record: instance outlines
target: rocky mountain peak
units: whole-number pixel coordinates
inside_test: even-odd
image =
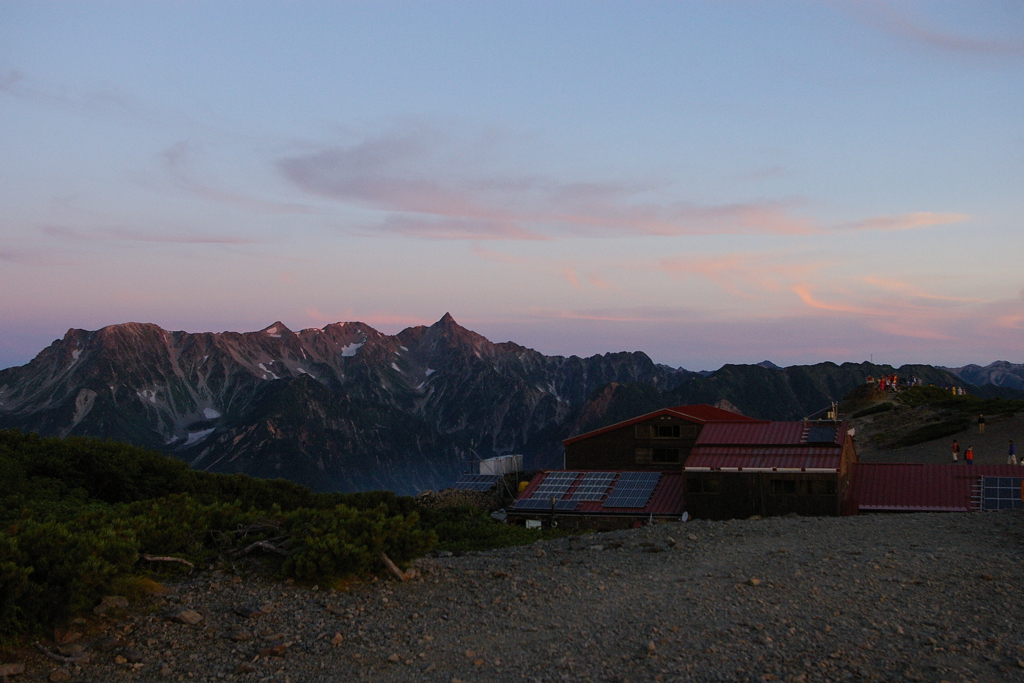
[[[484,337],[458,324],[450,313],[446,313],[439,321],[427,328],[426,335],[428,339],[440,337],[446,340],[448,344],[471,347],[478,353],[485,349],[489,350],[493,345]]]
[[[283,336],[292,334],[292,331],[280,321],[276,321],[259,332],[261,332],[273,337],[278,338]]]

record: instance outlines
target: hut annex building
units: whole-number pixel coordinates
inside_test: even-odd
[[[851,430],[845,422],[834,420],[778,422],[759,420],[708,405],[690,405],[663,409],[564,440],[564,469],[538,472],[507,511],[508,520],[533,526],[606,529],[682,518],[722,519],[777,515],[834,516],[865,512],[997,509],[1020,506],[1021,469],[1011,466],[960,467],[952,465],[859,464]]]

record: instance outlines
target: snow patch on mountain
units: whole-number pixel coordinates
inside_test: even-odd
[[[355,356],[358,350],[363,346],[365,342],[354,342],[342,347],[341,353],[342,357],[351,357]]]
[[[216,428],[211,428],[194,432],[189,432],[187,439],[184,445],[188,446],[198,442],[204,439],[214,432]]]

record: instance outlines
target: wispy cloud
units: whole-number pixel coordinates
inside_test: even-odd
[[[649,183],[635,184],[608,182],[564,182],[536,175],[518,175],[496,172],[462,148],[473,145],[445,136],[434,129],[420,127],[364,140],[347,147],[332,147],[279,160],[280,172],[300,189],[311,194],[384,212],[387,216],[374,228],[382,231],[433,239],[546,239],[570,236],[753,234],[804,234],[819,230],[814,220],[799,214],[805,203],[801,200],[755,200],[707,205],[688,200],[655,198],[663,188]]]
[[[577,290],[581,289],[580,281],[574,268],[566,267],[561,270],[561,274],[563,278],[573,289]]]
[[[900,215],[887,215],[877,216],[851,223],[841,224],[840,228],[856,230],[897,231],[918,229],[960,223],[971,219],[969,215],[957,213],[914,212]]]
[[[803,284],[793,284],[791,289],[800,299],[806,305],[811,308],[818,310],[839,313],[854,314],[858,316],[874,317],[883,315],[882,311],[865,307],[855,306],[840,302],[826,302],[821,300],[812,294],[810,286]]]
[[[613,288],[611,284],[602,276],[596,273],[591,273],[586,275],[586,279],[589,284],[596,289],[601,290],[609,290]]]
[[[160,108],[149,105],[121,90],[106,84],[89,87],[73,87],[49,82],[16,69],[0,70],[0,93],[51,108],[82,114],[112,114],[147,123],[162,125],[194,125],[198,123],[180,112],[168,108]]]
[[[861,20],[874,28],[900,38],[943,51],[956,53],[997,56],[1024,56],[1024,38],[1004,39],[988,37],[975,37],[952,31],[945,31],[930,26],[923,20],[896,9],[889,3],[876,0],[862,0],[848,4]]]
[[[192,158],[195,154],[195,144],[187,140],[182,140],[162,152],[164,166],[174,186],[179,189],[203,198],[235,205],[255,212],[269,214],[303,214],[314,213],[310,207],[295,203],[268,201],[245,194],[217,188],[196,180]]]
[[[803,262],[791,255],[740,252],[729,254],[702,256],[681,256],[662,259],[655,265],[658,269],[681,282],[695,277],[707,279],[727,293],[743,299],[754,300],[785,289],[796,278],[804,277],[829,265],[823,261]]]
[[[975,299],[961,299],[928,294],[915,287],[903,283],[865,278],[861,279],[882,289],[865,292],[839,286],[817,286],[807,283],[794,284],[791,289],[806,307],[827,314],[860,321],[872,329],[889,335],[919,339],[955,339],[976,327],[979,320],[992,320],[996,317],[988,310],[993,303]]]
[[[493,250],[485,248],[478,244],[474,244],[471,248],[471,253],[479,258],[490,261],[499,263],[521,265],[529,263],[527,259],[506,254]]]
[[[863,276],[861,281],[879,288],[885,291],[893,292],[913,298],[939,302],[947,302],[951,304],[961,304],[965,303],[976,304],[988,303],[987,300],[976,298],[953,297],[928,293],[916,286],[905,282],[874,276]]]
[[[53,238],[70,241],[108,242],[112,241],[181,244],[216,244],[231,245],[258,244],[258,240],[233,236],[192,234],[153,233],[116,227],[83,230],[51,225],[40,228],[42,233]]]
[[[619,312],[609,311],[578,311],[566,309],[536,309],[532,311],[532,315],[537,317],[573,320],[580,320],[604,322],[651,322],[665,320],[665,317],[646,315],[636,311],[623,311]]]
[[[54,258],[52,255],[35,251],[28,251],[12,249],[0,249],[0,262],[4,262],[21,265],[50,267],[51,266],[68,266],[69,262]]]

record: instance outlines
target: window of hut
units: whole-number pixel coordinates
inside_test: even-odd
[[[680,425],[655,425],[655,432],[654,436],[657,438],[680,438],[681,431],[680,429]]]
[[[679,463],[680,459],[680,454],[679,449],[655,448],[652,451],[653,462],[662,463]]]
[[[694,494],[700,494],[707,493],[716,494],[720,492],[720,483],[717,479],[701,478],[687,478],[687,493]]]
[[[771,493],[774,495],[778,495],[795,494],[797,491],[797,484],[796,480],[788,479],[784,480],[780,479],[775,479],[770,481],[771,489]]]

